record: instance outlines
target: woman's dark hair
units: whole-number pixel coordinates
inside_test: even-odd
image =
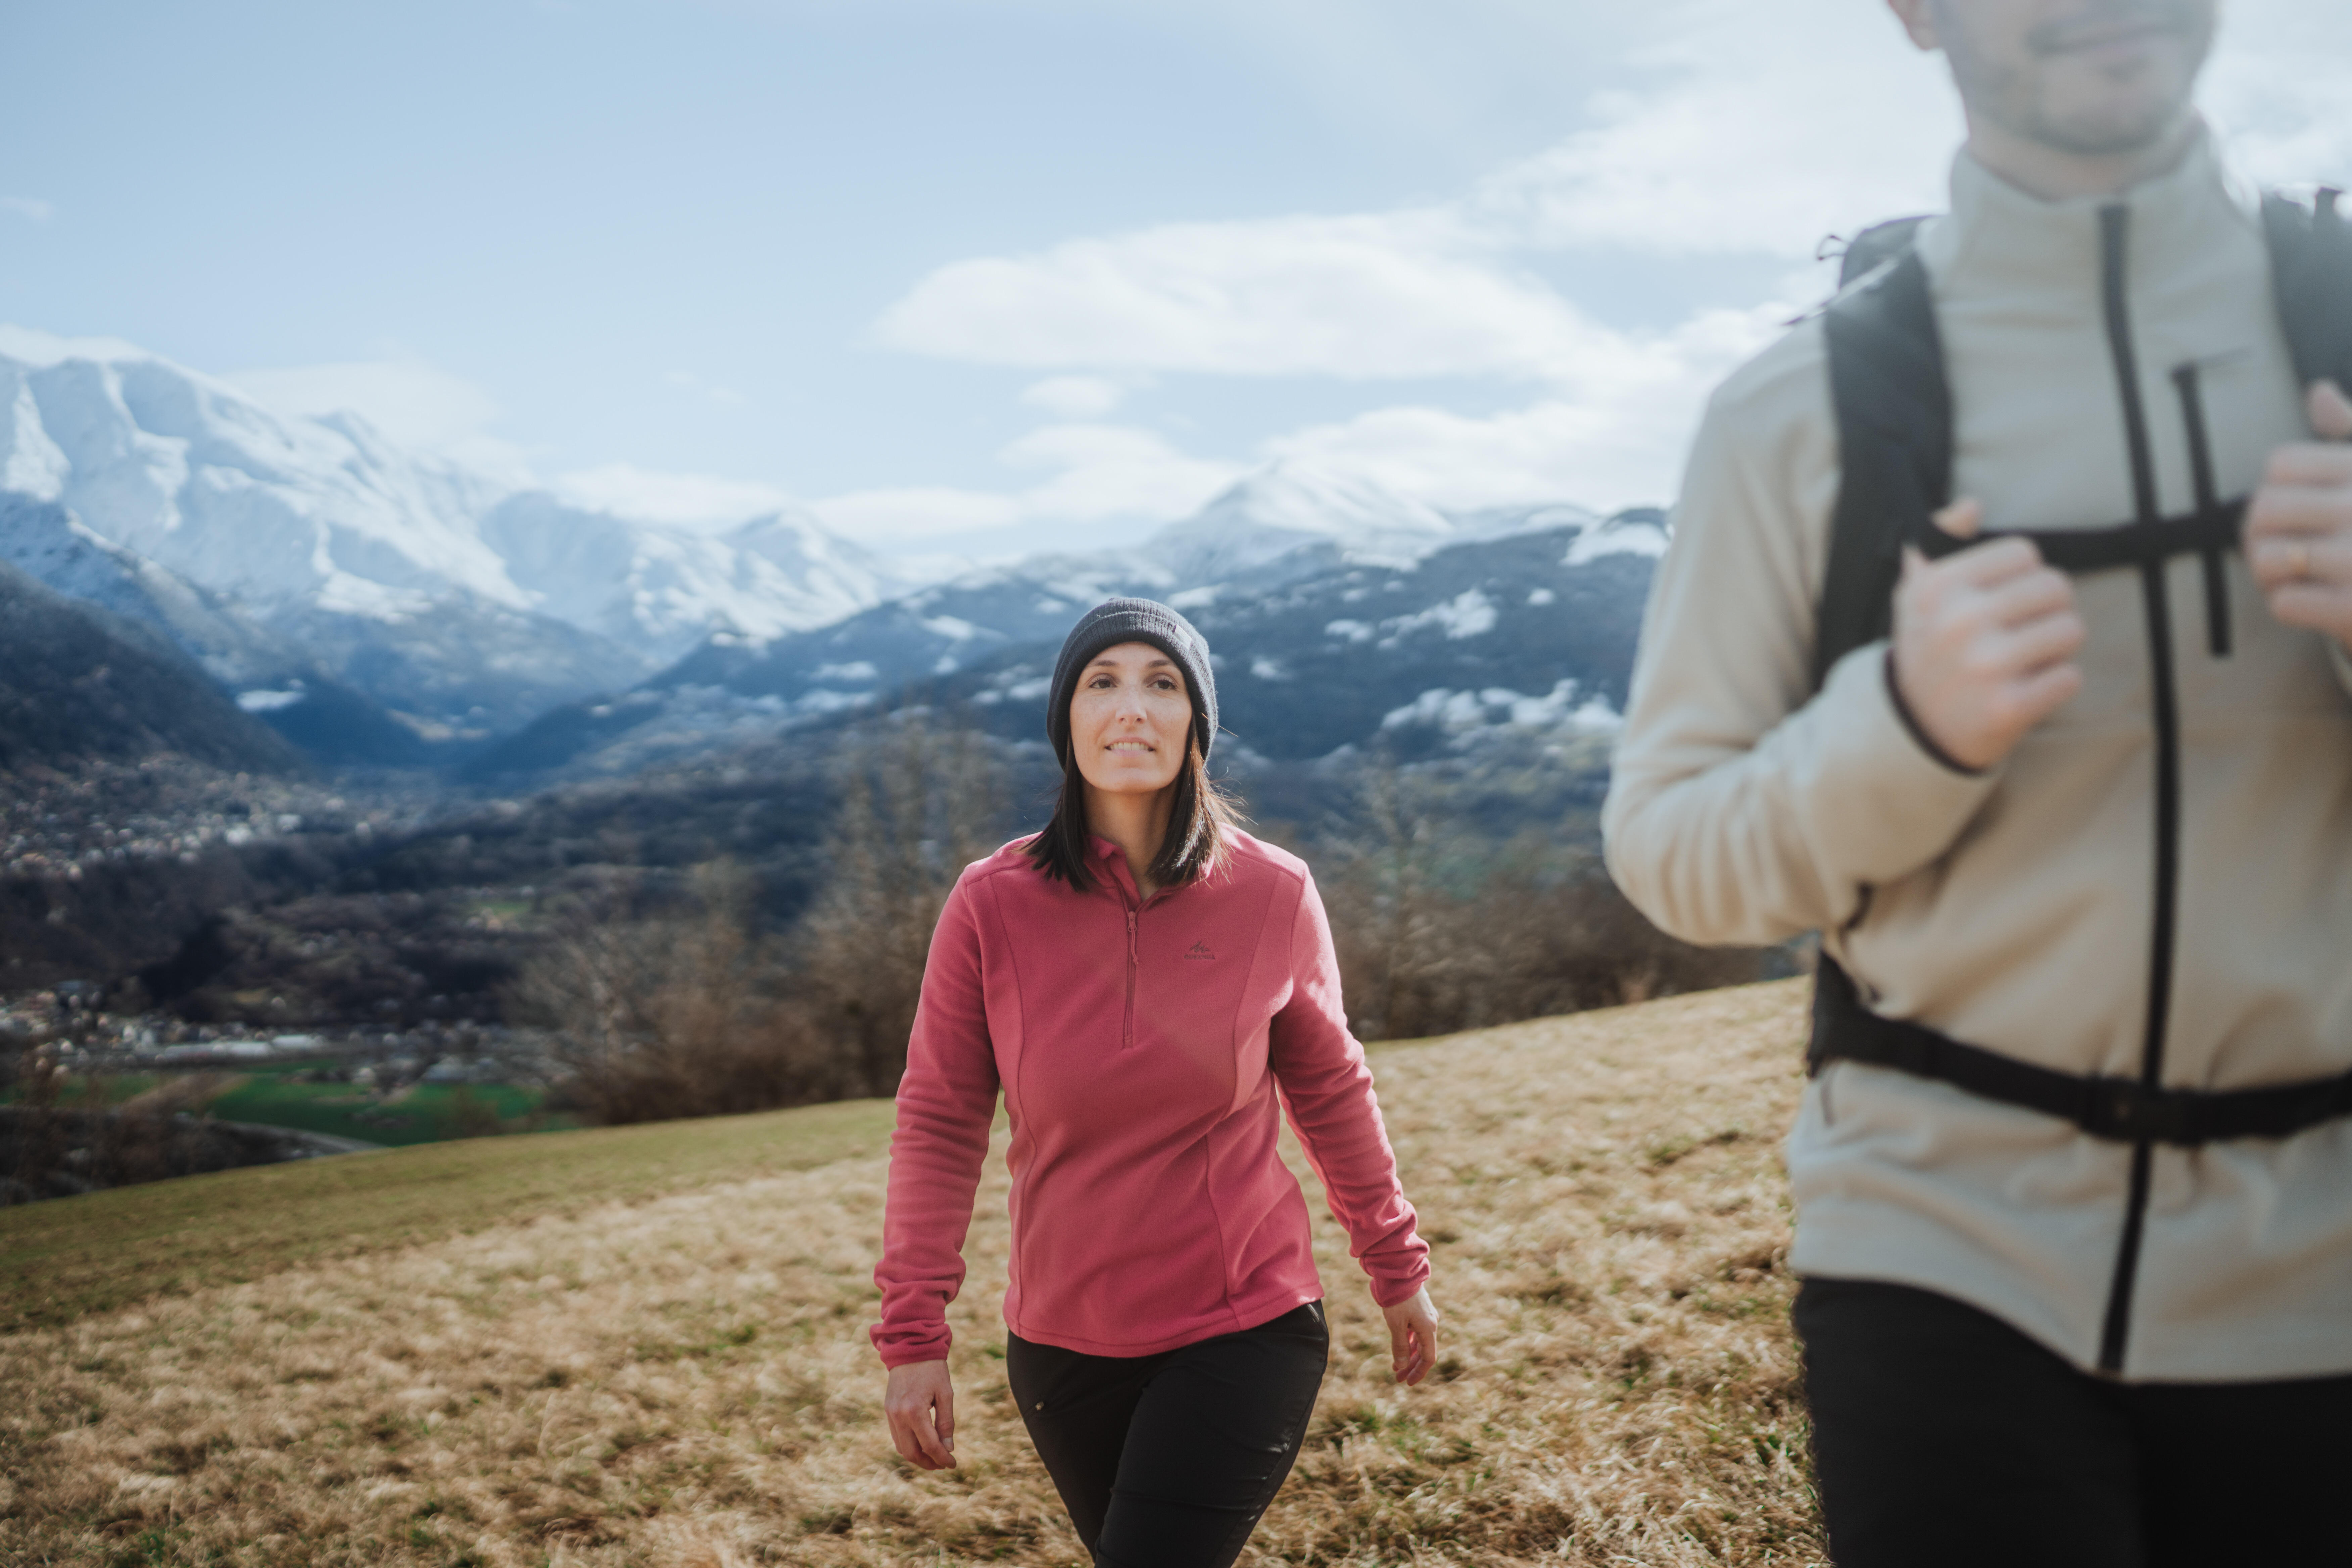
[[[1234,802],[1210,775],[1196,737],[1188,737],[1186,759],[1175,780],[1173,803],[1166,835],[1147,875],[1163,888],[1203,880],[1222,867],[1231,851],[1229,834],[1243,820]],[[1024,852],[1045,875],[1066,883],[1080,893],[1095,888],[1091,835],[1085,810],[1086,785],[1073,747],[1050,820]]]

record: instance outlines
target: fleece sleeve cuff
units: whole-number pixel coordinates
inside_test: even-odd
[[[1426,1252],[1415,1255],[1410,1265],[1402,1270],[1370,1271],[1370,1292],[1377,1305],[1384,1309],[1408,1301],[1427,1284],[1432,1275]]]
[[[1837,664],[1808,716],[1811,744],[1803,748],[1805,778],[1794,792],[1819,863],[1838,881],[1861,885],[1890,882],[1927,865],[1948,851],[1997,786],[2000,769],[1972,770],[1960,767],[1933,746],[1900,702],[1889,675],[1886,645],[1881,642],[1852,653]]]
[[[1905,697],[1897,679],[1891,645],[1880,662],[1888,700],[1906,732],[1916,745],[1933,759],[1950,772],[1965,777],[1980,777],[1990,769],[1972,768],[1955,759],[1929,735]]]
[[[902,1365],[947,1359],[951,1346],[951,1334],[942,1322],[929,1333],[887,1334],[878,1328],[870,1332],[873,1342],[886,1368],[895,1369]]]

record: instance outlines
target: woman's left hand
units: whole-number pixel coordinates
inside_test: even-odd
[[[1393,1374],[1398,1382],[1409,1385],[1420,1384],[1436,1364],[1438,1314],[1425,1285],[1410,1299],[1382,1309],[1391,1339]]]

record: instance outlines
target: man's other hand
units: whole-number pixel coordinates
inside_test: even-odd
[[[1973,546],[1932,563],[1916,549],[1907,549],[1895,605],[1893,670],[1895,685],[1916,725],[1948,759],[1973,771],[2000,763],[2029,731],[2081,691],[2084,675],[2072,661],[2086,639],[2069,578],[2046,565],[2031,541],[2012,537]],[[1937,526],[1958,538],[1974,538],[1981,529],[1981,507],[1964,499],[1937,515]]]
[[[2273,455],[2264,481],[2252,501],[2246,527],[2245,558],[2274,618],[2284,625],[2327,633],[2352,650],[2352,401],[2331,381],[2315,386],[2308,402],[2309,422],[2322,442],[2285,445]]]

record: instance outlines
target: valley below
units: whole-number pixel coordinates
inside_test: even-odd
[[[1269,463],[1190,517],[1099,550],[973,566],[892,564],[792,509],[698,529],[583,504],[402,450],[352,415],[284,420],[226,384],[125,345],[0,329],[0,1099],[14,1133],[0,1198],[62,1198],[211,1166],[189,1124],[256,1123],[351,1143],[393,1145],[745,1111],[888,1093],[902,1056],[932,918],[960,866],[1044,821],[1059,779],[1042,736],[1046,680],[1067,626],[1107,595],[1140,593],[1184,610],[1212,643],[1223,722],[1216,771],[1255,831],[1308,859],[1339,932],[1354,1027],[1368,1040],[1440,1033],[1790,972],[1791,954],[1697,954],[1651,931],[1599,874],[1597,818],[1665,516],[1642,507],[1606,517],[1561,502],[1446,513],[1352,472]]]

